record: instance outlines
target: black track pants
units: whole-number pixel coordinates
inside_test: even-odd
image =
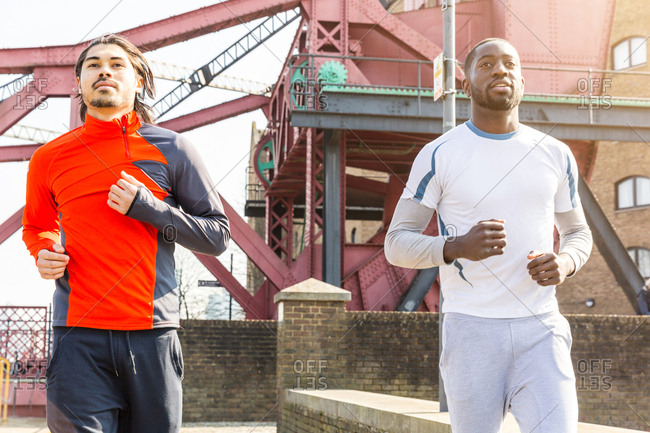
[[[137,331],[113,331],[83,328],[54,327],[52,358],[47,370],[47,424],[52,433],[100,432],[115,433],[172,433],[180,431],[182,407],[182,392],[183,360],[176,329],[171,328]]]

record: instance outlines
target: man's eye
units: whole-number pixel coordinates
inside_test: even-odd
[[[479,67],[487,67],[491,66],[491,63],[487,62],[484,62],[480,64]]]
[[[112,66],[116,67],[123,67],[125,66],[121,63],[117,63]]]
[[[99,65],[95,63],[91,63],[87,65],[88,68],[95,67],[96,67]]]

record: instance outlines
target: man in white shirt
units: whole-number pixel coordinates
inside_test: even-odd
[[[551,137],[519,123],[518,110],[524,87],[518,52],[507,40],[492,38],[480,42],[468,54],[465,64],[464,92],[471,98],[472,118],[425,146],[414,161],[408,182],[396,209],[385,243],[386,256],[393,265],[414,268],[439,267],[444,298],[443,351],[440,362],[454,433],[497,433],[508,410],[512,412],[524,432],[572,433],[576,431],[578,410],[574,374],[570,355],[571,335],[568,323],[558,310],[555,289],[568,277],[573,275],[588,259],[592,245],[591,233],[586,223],[577,190],[578,171],[575,159],[566,145]],[[421,234],[437,211],[440,236],[432,237]],[[559,255],[553,252],[553,225],[558,228],[561,240]]]

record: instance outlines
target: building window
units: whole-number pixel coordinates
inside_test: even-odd
[[[410,11],[417,10],[421,8],[426,7],[426,0],[404,0],[404,11]]]
[[[631,177],[618,182],[616,187],[617,195],[617,209],[626,209],[650,205],[650,178],[638,176]]]
[[[641,37],[632,37],[620,42],[614,49],[614,69],[619,70],[645,64],[647,60],[646,38]]]
[[[357,231],[356,227],[352,229],[351,234],[351,242],[353,243],[357,243]]]
[[[639,247],[632,247],[627,250],[630,256],[635,263],[644,279],[650,278],[650,249]]]

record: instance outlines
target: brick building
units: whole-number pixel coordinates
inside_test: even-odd
[[[637,264],[644,278],[650,279],[650,144],[643,142],[602,142],[596,142],[597,156],[589,184],[612,225]],[[573,313],[634,314],[634,309],[615,280],[600,252],[595,246],[590,260],[577,276],[558,288],[558,297],[562,311]],[[607,69],[626,72],[641,71],[650,73],[647,58],[648,23],[650,19],[650,6],[644,0],[617,0],[613,18]],[[650,98],[649,76],[614,73],[593,84],[602,86],[601,100],[609,97]],[[594,299],[593,307],[587,307],[587,299]],[[601,104],[601,109],[606,109],[607,104]]]

